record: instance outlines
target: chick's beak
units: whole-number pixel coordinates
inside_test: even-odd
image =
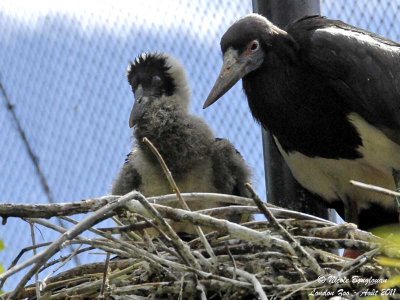
[[[135,126],[136,115],[138,114],[136,112],[137,108],[136,110],[137,105],[136,104],[136,100],[133,106],[130,114],[129,123],[129,127],[132,128]]]
[[[145,94],[143,89],[141,85],[139,85],[139,87],[135,90],[134,94],[135,98],[135,101],[130,114],[129,123],[129,127],[132,128],[136,125],[137,120],[139,119],[143,112],[143,105],[146,101],[147,100],[147,96],[143,95]]]
[[[240,58],[237,52],[232,49],[228,49],[224,55],[223,64],[219,75],[204,104],[202,109],[206,108],[215,102],[220,98],[242,78],[247,74],[246,69],[246,61]]]

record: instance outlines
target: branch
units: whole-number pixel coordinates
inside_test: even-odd
[[[144,198],[139,198],[140,203],[145,207],[145,209],[149,211],[156,219],[167,231],[171,237],[171,241],[177,251],[181,256],[186,264],[194,268],[201,269],[199,264],[193,255],[190,251],[190,247],[185,244],[179,237],[177,234],[168,223],[152,205]]]
[[[10,299],[18,298],[18,296],[23,288],[30,279],[41,267],[44,263],[58,251],[62,248],[63,243],[74,238],[82,232],[86,230],[98,222],[104,220],[104,215],[109,212],[121,206],[126,205],[127,202],[141,195],[138,192],[134,191],[110,203],[99,209],[93,214],[85,218],[85,219],[62,235],[58,239],[48,246],[48,248],[34,256],[35,260],[35,265],[29,270],[18,284],[14,291],[10,296]],[[4,277],[6,273],[0,274],[0,280]]]
[[[228,268],[228,270],[234,274],[236,273],[238,275],[244,278],[253,284],[255,292],[258,294],[260,300],[268,300],[268,298],[265,293],[260,282],[255,275],[247,272],[243,270],[232,268]]]
[[[11,217],[28,218],[45,218],[47,219],[58,216],[66,216],[90,212],[96,211],[96,210],[113,201],[119,198],[118,196],[108,196],[104,197],[84,200],[76,202],[63,203],[51,204],[14,204],[12,203],[0,204],[0,217],[5,218]]]
[[[265,216],[274,228],[275,227],[280,234],[289,241],[289,243],[293,249],[298,255],[299,259],[305,259],[315,274],[320,275],[324,274],[324,271],[320,267],[317,262],[315,258],[310,255],[292,235],[278,222],[274,216],[270,211],[264,204],[253,189],[250,184],[246,183],[246,187],[250,192],[255,203],[260,210]]]
[[[364,183],[358,181],[350,180],[350,183],[355,186],[359,188],[367,190],[376,192],[378,193],[396,197],[400,197],[400,193],[388,189],[373,185]]]
[[[44,218],[48,219],[53,217],[62,216],[68,216],[90,212],[92,212],[119,198],[119,196],[110,195],[102,197],[83,200],[72,202],[52,204],[22,204],[10,203],[0,204],[0,217],[5,218],[11,217],[26,218]],[[196,202],[204,200],[211,204],[216,203],[238,204],[245,205],[254,205],[251,199],[236,196],[213,193],[183,193],[182,196],[186,202]],[[148,202],[169,206],[177,201],[175,193],[173,194],[147,198]]]
[[[154,204],[153,205],[163,216],[176,221],[188,221],[195,225],[208,226],[230,234],[232,237],[255,243],[256,244],[261,244],[267,247],[278,247],[294,255],[296,254],[290,250],[291,248],[287,242],[263,232],[259,232],[229,221],[200,214],[197,212],[192,212],[176,208],[175,208]],[[146,212],[138,201],[132,201],[127,204],[127,208],[132,211],[141,214],[146,214]]]

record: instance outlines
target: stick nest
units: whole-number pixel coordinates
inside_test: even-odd
[[[4,225],[9,217],[21,218],[31,225],[32,247],[23,249],[8,269],[0,275],[0,288],[16,273],[24,270],[23,278],[17,283],[14,290],[2,295],[0,299],[181,299],[285,299],[312,298],[323,299],[341,295],[350,298],[375,289],[387,289],[400,282],[396,267],[400,267],[400,246],[393,241],[389,243],[369,233],[358,230],[354,224],[337,224],[313,216],[263,203],[248,184],[253,199],[217,194],[197,193],[181,194],[161,156],[151,143],[145,138],[146,143],[156,156],[175,194],[148,198],[135,191],[122,196],[109,196],[69,203],[34,205],[0,204],[0,213]],[[71,260],[88,251],[102,254],[101,262],[83,265],[58,273],[61,267],[67,268]],[[34,226],[42,226],[59,233],[57,240],[37,245]],[[237,224],[214,216],[246,216],[259,213],[265,216],[266,220]],[[335,254],[339,248],[362,251],[362,255],[355,259],[346,258]],[[185,238],[174,230],[180,222],[185,222],[185,227],[193,235]],[[188,208],[197,202],[207,203],[207,210],[193,212]],[[112,218],[118,226],[103,229],[99,223]],[[22,255],[31,249],[34,255],[20,262]],[[70,217],[79,214],[84,214],[84,220],[78,221]],[[69,250],[68,256],[61,255],[61,250]],[[34,279],[34,284],[28,285],[30,279]],[[58,222],[49,222],[50,217]],[[49,268],[55,269],[49,274]]]
[[[21,217],[30,223],[47,227],[60,232],[60,238],[49,243],[33,246],[37,254],[23,262],[16,261],[0,278],[3,282],[25,267],[31,267],[13,291],[3,295],[3,299],[37,299],[37,295],[49,299],[263,299],[274,297],[281,299],[293,299],[305,294],[328,290],[335,292],[342,290],[354,294],[372,286],[365,285],[361,278],[389,278],[394,269],[381,266],[375,258],[383,255],[397,258],[398,252],[396,247],[380,247],[382,241],[369,233],[358,230],[354,224],[339,225],[313,216],[260,203],[255,199],[257,207],[251,199],[215,194],[181,194],[182,198],[188,203],[199,201],[211,201],[228,202],[235,205],[194,212],[168,207],[174,201],[175,195],[170,195],[145,199],[140,193],[134,192],[121,197],[112,196],[56,205],[0,205],[1,217]],[[61,273],[41,278],[48,268],[67,263],[75,256],[87,251],[105,253],[101,262],[78,266]],[[252,221],[240,225],[211,216],[222,211],[229,213],[263,213],[268,220]],[[166,218],[179,222],[187,222],[201,228],[199,237],[194,237],[189,241],[185,241],[166,222]],[[105,219],[118,215],[125,220],[123,225],[107,228],[99,228],[95,225]],[[342,248],[360,250],[365,253],[356,259],[350,259],[334,254],[333,250]],[[55,216],[73,225],[63,228],[45,219]],[[87,211],[85,220],[78,222],[67,216],[73,215]],[[61,256],[60,249],[67,249],[71,245],[77,245],[69,256]],[[27,285],[27,281],[37,274],[36,284]],[[84,237],[89,231],[95,234],[94,238]],[[355,275],[360,280],[356,283],[351,280]],[[146,232],[153,232],[151,237]]]

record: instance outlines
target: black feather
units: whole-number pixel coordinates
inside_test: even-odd
[[[129,83],[132,87],[133,91],[136,88],[139,82],[146,87],[152,86],[153,82],[152,80],[155,75],[159,76],[161,80],[162,84],[158,96],[164,94],[167,96],[171,96],[175,91],[176,85],[173,78],[169,72],[170,68],[167,63],[165,56],[159,53],[147,53],[138,56],[133,62],[131,62],[128,68],[127,77]]]

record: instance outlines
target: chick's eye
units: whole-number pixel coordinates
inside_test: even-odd
[[[159,77],[161,76],[156,75],[154,76],[153,76],[152,80],[152,84],[158,86],[160,86],[162,82],[161,78]]]
[[[136,88],[138,84],[138,80],[136,76],[132,78],[131,81],[131,85],[134,90],[135,86]]]
[[[251,42],[248,48],[251,52],[254,52],[258,50],[260,45],[259,46],[259,42],[256,40],[255,40]]]

